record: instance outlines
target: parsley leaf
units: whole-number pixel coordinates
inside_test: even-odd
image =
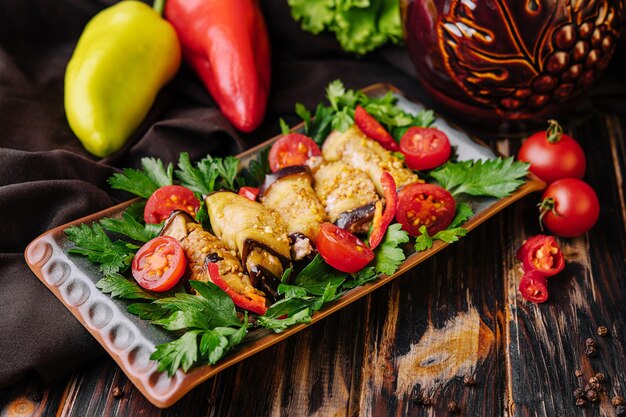
[[[106,294],[123,299],[133,299],[154,300],[156,297],[122,276],[116,273],[105,276],[96,283],[96,287]]]
[[[401,225],[397,223],[390,225],[381,244],[375,252],[375,257],[373,265],[375,272],[391,275],[396,271],[400,264],[404,261],[406,257],[400,245],[409,241],[409,237],[407,232],[401,229]]]
[[[206,195],[214,191],[215,186],[215,182],[219,174],[217,170],[212,169],[211,162],[206,159],[201,160],[197,165],[197,167],[194,167],[190,160],[189,156],[187,152],[182,152],[179,157],[178,168],[175,172],[176,176],[182,185],[197,193]]]
[[[325,262],[318,253],[313,260],[298,274],[294,281],[295,284],[312,295],[324,295],[328,285],[338,288],[345,280],[348,274],[337,270],[333,268]]]
[[[159,372],[167,371],[168,375],[172,376],[180,366],[186,373],[194,364],[198,358],[198,336],[203,332],[199,330],[185,332],[180,338],[173,341],[156,346],[156,350],[151,354],[150,359],[157,361],[157,368]]]
[[[277,333],[279,333],[285,330],[289,327],[296,324],[303,323],[310,323],[311,321],[310,308],[305,308],[284,319],[278,319],[270,317],[264,316],[259,317],[258,323],[262,326]]]
[[[456,205],[456,213],[454,218],[448,228],[449,229],[455,228],[459,226],[473,216],[473,211],[469,205],[464,202],[462,202]]]
[[[342,287],[345,289],[350,289],[358,287],[363,285],[371,281],[376,280],[380,275],[375,271],[374,267],[370,266],[363,269],[357,273],[353,275],[353,279],[345,282]]]
[[[213,167],[218,171],[219,175],[219,184],[220,188],[224,188],[232,191],[236,191],[235,183],[239,165],[239,160],[232,156],[228,156],[224,158],[212,158]]]
[[[435,240],[441,240],[447,243],[452,243],[458,241],[460,237],[464,236],[468,233],[467,229],[460,227],[450,228],[437,232],[434,236],[429,236],[427,230],[425,226],[421,226],[418,230],[422,233],[416,239],[415,250],[419,252],[431,248]]]
[[[122,173],[115,173],[108,181],[112,188],[124,190],[144,198],[149,198],[152,193],[160,187],[173,184],[173,169],[172,164],[168,164],[167,168],[164,168],[162,161],[154,158],[143,158],[141,161],[142,170],[137,170],[129,168],[124,169]]]
[[[476,196],[489,196],[499,198],[505,197],[509,195],[524,183],[524,177],[528,174],[529,163],[514,161],[514,157],[504,158],[499,157],[494,159],[473,161],[449,162],[431,172],[430,176],[436,180],[440,185],[454,195],[465,194]]]
[[[289,126],[283,118],[281,117],[280,119],[279,117],[279,121],[281,132],[284,135],[289,134],[290,127]]]
[[[100,223],[106,230],[124,235],[134,240],[145,243],[157,236],[160,229],[161,228],[149,227],[140,223],[133,217],[131,213],[125,212],[123,215],[122,219],[106,218],[101,220]]]
[[[168,310],[164,310],[160,305],[149,303],[134,303],[127,306],[127,311],[134,315],[138,316],[140,319],[149,320],[158,320],[163,318],[169,314]]]
[[[85,224],[71,227],[65,230],[68,239],[74,243],[75,247],[69,250],[69,252],[86,256],[88,260],[99,265],[99,269],[105,276],[124,271],[129,267],[136,251],[138,247],[119,240],[113,242],[106,234],[98,223],[94,223],[91,227]]]
[[[260,186],[266,175],[271,172],[268,157],[270,149],[270,145],[259,151],[257,158],[250,161],[247,168],[243,169],[243,177],[245,185],[256,187]]]

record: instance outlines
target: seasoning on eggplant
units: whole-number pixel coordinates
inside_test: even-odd
[[[384,194],[380,179],[384,170],[392,175],[398,189],[419,180],[418,176],[412,171],[404,166],[403,161],[384,148],[377,142],[367,137],[355,125],[343,132],[334,131],[327,138],[322,148],[323,157],[328,161],[336,161],[340,160],[353,167],[365,171],[373,182],[379,195]]]
[[[292,242],[291,255],[294,260],[300,260],[314,251],[314,245],[319,231],[319,227],[326,219],[326,211],[318,199],[313,189],[311,171],[307,166],[290,166],[279,170],[272,174],[267,175],[258,195],[259,201],[266,207],[278,213],[286,227]]]
[[[230,249],[236,252],[242,261],[245,270],[250,276],[252,284],[275,300],[278,296],[277,289],[284,270],[290,263],[290,242],[286,229],[277,213],[268,209],[261,204],[229,191],[220,191],[209,195],[204,199],[212,228],[216,236]]]
[[[373,216],[375,204],[379,199],[375,186],[366,173],[347,164],[342,161],[321,164],[314,173],[314,188],[318,198],[325,208],[330,221],[353,233],[366,231]]]
[[[221,278],[227,283],[231,290],[252,300],[261,305],[266,305],[266,297],[264,293],[253,286],[248,275],[244,271],[235,251],[229,249],[218,238],[207,231],[203,230],[200,224],[184,211],[174,211],[166,221],[160,234],[173,237],[179,241],[189,262],[190,279],[205,282],[211,282],[206,265],[207,257],[210,262],[214,262],[218,265]]]

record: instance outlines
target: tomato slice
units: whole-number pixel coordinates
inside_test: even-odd
[[[389,172],[384,171],[381,177],[381,181],[384,193],[385,201],[385,208],[384,213],[379,206],[381,204],[378,200],[376,210],[374,217],[372,232],[369,239],[370,248],[373,250],[379,245],[383,238],[389,225],[395,216],[397,210],[398,198],[395,181]]]
[[[239,189],[238,194],[252,201],[256,201],[257,196],[259,192],[259,188],[254,187],[244,186]]]
[[[519,290],[524,298],[529,301],[536,303],[542,303],[546,301],[548,297],[547,281],[544,275],[537,271],[527,271],[524,275],[519,284]]]
[[[374,253],[360,240],[356,236],[345,230],[331,223],[323,223],[320,227],[320,232],[317,239],[316,245],[319,253],[326,263],[339,270],[348,273],[354,273],[359,271],[365,267],[374,257]]]
[[[159,224],[166,220],[174,210],[183,210],[194,217],[200,206],[200,201],[195,197],[193,192],[187,188],[179,185],[170,185],[158,188],[149,198],[144,209],[144,221],[149,224]]]
[[[536,271],[547,277],[553,276],[563,270],[565,263],[563,254],[555,238],[551,236],[541,235],[537,235],[527,240],[518,252],[518,258],[523,264],[524,271]]]
[[[159,292],[167,291],[175,286],[185,272],[187,262],[183,249],[179,243],[175,238],[168,236],[161,236],[151,240],[142,246],[136,254],[132,263],[132,275],[140,286],[148,290]]]
[[[304,165],[308,159],[314,156],[320,156],[321,152],[318,146],[311,138],[299,133],[290,133],[283,136],[274,143],[271,148],[268,157],[271,171],[275,172],[287,166],[300,165]]]
[[[405,161],[409,168],[416,170],[427,170],[435,168],[443,164],[450,158],[451,150],[451,146],[447,135],[443,132],[436,128],[410,127],[400,140],[400,150],[405,156]]]
[[[381,144],[384,148],[393,152],[401,150],[398,144],[387,130],[371,115],[361,106],[357,104],[354,117],[355,123],[365,135]]]
[[[262,315],[266,313],[267,307],[261,300],[254,300],[245,296],[235,291],[229,286],[227,282],[223,280],[220,273],[218,264],[213,262],[208,262],[208,270],[211,281],[226,293],[233,301],[235,305],[246,310]]]
[[[422,226],[426,226],[428,234],[432,236],[436,233],[448,227],[452,221],[455,215],[456,207],[455,200],[449,192],[440,186],[432,184],[413,183],[404,187],[398,194],[398,206],[396,216],[397,221],[401,224],[403,229],[408,232],[410,236],[417,236],[422,233],[418,230]]]

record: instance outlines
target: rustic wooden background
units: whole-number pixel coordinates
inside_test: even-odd
[[[626,253],[625,144],[626,117],[596,110],[570,120],[567,130],[581,141],[588,159],[587,181],[596,189],[603,209],[595,229],[581,238],[560,240],[568,261],[565,271],[550,281],[550,300],[542,305],[529,304],[516,292],[520,274],[514,253],[524,239],[539,232],[534,206],[540,197],[534,194],[499,214],[461,240],[387,286],[282,343],[248,359],[199,386],[170,409],[161,410],[151,405],[129,382],[110,358],[104,357],[51,386],[43,387],[34,380],[25,380],[0,392],[0,416],[240,416],[292,416],[309,415],[332,416],[432,416],[447,415],[451,400],[458,404],[458,416],[617,416],[610,400],[614,395],[626,395],[626,275],[624,270]],[[583,408],[576,407],[572,391],[600,371],[606,376],[605,389],[598,401]],[[515,154],[520,144],[517,140],[502,139],[489,143],[503,154]],[[585,338],[596,338],[597,355],[590,357],[585,354]],[[595,330],[602,324],[610,329],[608,337],[599,337]],[[465,384],[463,378],[471,374],[476,385]]]

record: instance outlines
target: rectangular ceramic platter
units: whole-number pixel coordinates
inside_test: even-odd
[[[27,248],[25,254],[29,266],[38,277],[99,342],[141,392],[155,405],[162,408],[170,406],[194,387],[228,367],[304,329],[308,325],[296,325],[279,334],[262,329],[251,330],[242,343],[214,366],[205,365],[192,369],[187,375],[180,370],[172,377],[156,370],[156,363],[149,359],[156,345],[172,340],[171,335],[159,328],[128,313],[125,309],[130,302],[114,299],[98,290],[95,285],[102,275],[98,268],[81,256],[67,254],[71,246],[63,230],[70,226],[83,223],[90,224],[105,217],[120,217],[131,201],[116,206],[51,230],[34,240]],[[361,287],[353,289],[336,301],[327,305],[313,316],[312,323],[318,321],[389,282],[447,246],[444,242],[437,241],[431,249],[410,255],[393,276],[385,277]],[[530,179],[509,197],[500,200],[482,199],[469,201],[476,213],[463,227],[471,230],[507,206],[531,192],[542,189],[545,185],[536,179]],[[467,134],[451,125],[438,116],[434,125],[446,133],[457,150],[459,160],[495,158],[495,154],[488,148],[472,140]],[[399,105],[408,112],[414,113],[424,108],[421,104],[409,101],[393,86],[377,84],[363,90],[370,96],[381,96],[391,90],[397,97]],[[239,155],[244,167],[262,149],[273,142],[274,138]]]

